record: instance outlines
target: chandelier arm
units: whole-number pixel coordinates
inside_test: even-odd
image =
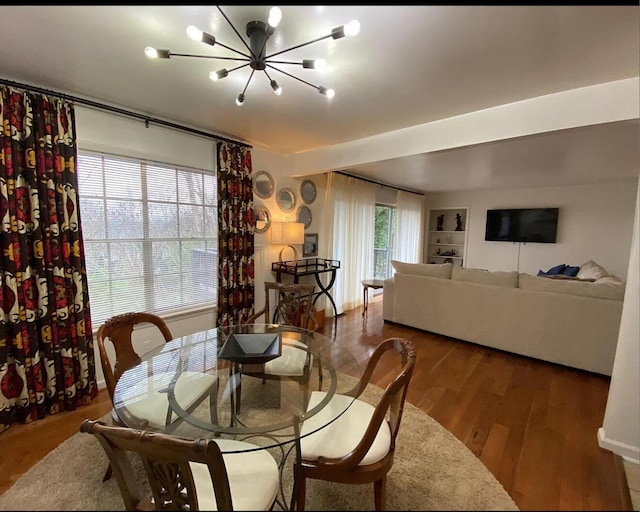
[[[268,61],[271,63],[281,64],[298,65],[303,65],[303,62],[287,61],[273,60]]]
[[[256,70],[252,69],[251,73],[247,82],[243,90],[242,94],[245,94],[251,80]]]
[[[332,37],[332,34],[328,34],[328,35],[320,37],[316,39],[294,46],[291,47],[272,54],[265,57],[265,59],[268,59],[289,51],[303,47],[328,38]]]
[[[236,67],[229,70],[228,69],[228,73],[230,73],[236,70],[243,68],[247,66],[249,66],[250,63],[247,63]],[[253,75],[253,70],[252,73]]]
[[[320,87],[313,84],[295,76],[291,74],[273,66],[268,63],[267,62],[266,66],[279,72],[286,75],[307,85],[319,91],[320,91]],[[266,75],[266,71],[265,69],[265,73]],[[268,73],[267,76],[269,76]]]
[[[241,58],[237,57],[228,57],[216,56],[202,55],[190,54],[176,53],[170,52],[171,57],[177,56],[182,57],[191,57],[195,58],[214,59],[226,60],[241,61],[245,61],[249,62],[252,60],[248,57]]]
[[[246,58],[247,60],[251,60],[251,56],[231,47],[228,46],[216,40],[215,44],[231,51],[239,54]]]
[[[245,40],[238,31],[233,24],[222,10],[220,6],[218,4],[216,7],[237,35],[247,49],[251,54],[251,49]],[[233,50],[236,51],[238,50]]]

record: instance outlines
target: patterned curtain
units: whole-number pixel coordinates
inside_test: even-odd
[[[255,220],[253,202],[251,153],[249,148],[229,143],[219,142],[217,150],[218,185],[218,248],[219,252],[218,281],[217,327],[243,323],[254,313],[254,238]]]
[[[0,257],[0,431],[6,430],[14,422],[28,422],[91,402],[98,394],[83,245],[77,196],[75,121],[73,105],[65,100],[0,86],[0,106],[2,113],[2,126],[0,130]]]

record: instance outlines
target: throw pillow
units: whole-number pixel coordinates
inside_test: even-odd
[[[391,264],[396,272],[405,274],[424,275],[422,276],[450,279],[453,265],[451,263],[435,264],[409,263],[395,260],[391,260]]]
[[[541,270],[540,269],[537,275],[540,276],[548,276],[562,274],[566,267],[566,265],[564,264],[560,264],[551,268],[547,271],[545,272]]]
[[[608,271],[603,267],[591,260],[590,260],[585,263],[581,265],[579,270],[576,276],[581,279],[592,279],[596,280],[609,275]]]
[[[580,267],[576,266],[571,266],[567,265],[561,274],[572,277],[576,277],[579,271]]]

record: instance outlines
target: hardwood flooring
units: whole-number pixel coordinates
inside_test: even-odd
[[[349,312],[334,321],[327,319],[323,332],[349,347],[363,365],[379,342],[391,336],[400,336],[413,340],[417,350],[417,361],[407,399],[436,420],[465,444],[486,466],[503,486],[521,510],[632,510],[623,470],[618,457],[597,445],[597,430],[602,425],[609,386],[609,378],[494,350],[445,337],[382,322],[382,298],[379,294],[370,301],[368,315],[363,319],[361,307]],[[0,435],[0,494],[22,474],[63,441],[78,431],[79,425],[85,418],[96,419],[109,411],[111,406],[107,392],[103,390],[94,404],[25,425],[15,425]],[[389,381],[384,369],[373,377],[377,384],[383,386]]]

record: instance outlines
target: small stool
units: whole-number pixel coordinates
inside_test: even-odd
[[[384,280],[380,279],[371,279],[362,281],[363,291],[363,311],[362,316],[363,314],[363,318],[367,312],[368,306],[368,288],[379,289],[383,288]]]

